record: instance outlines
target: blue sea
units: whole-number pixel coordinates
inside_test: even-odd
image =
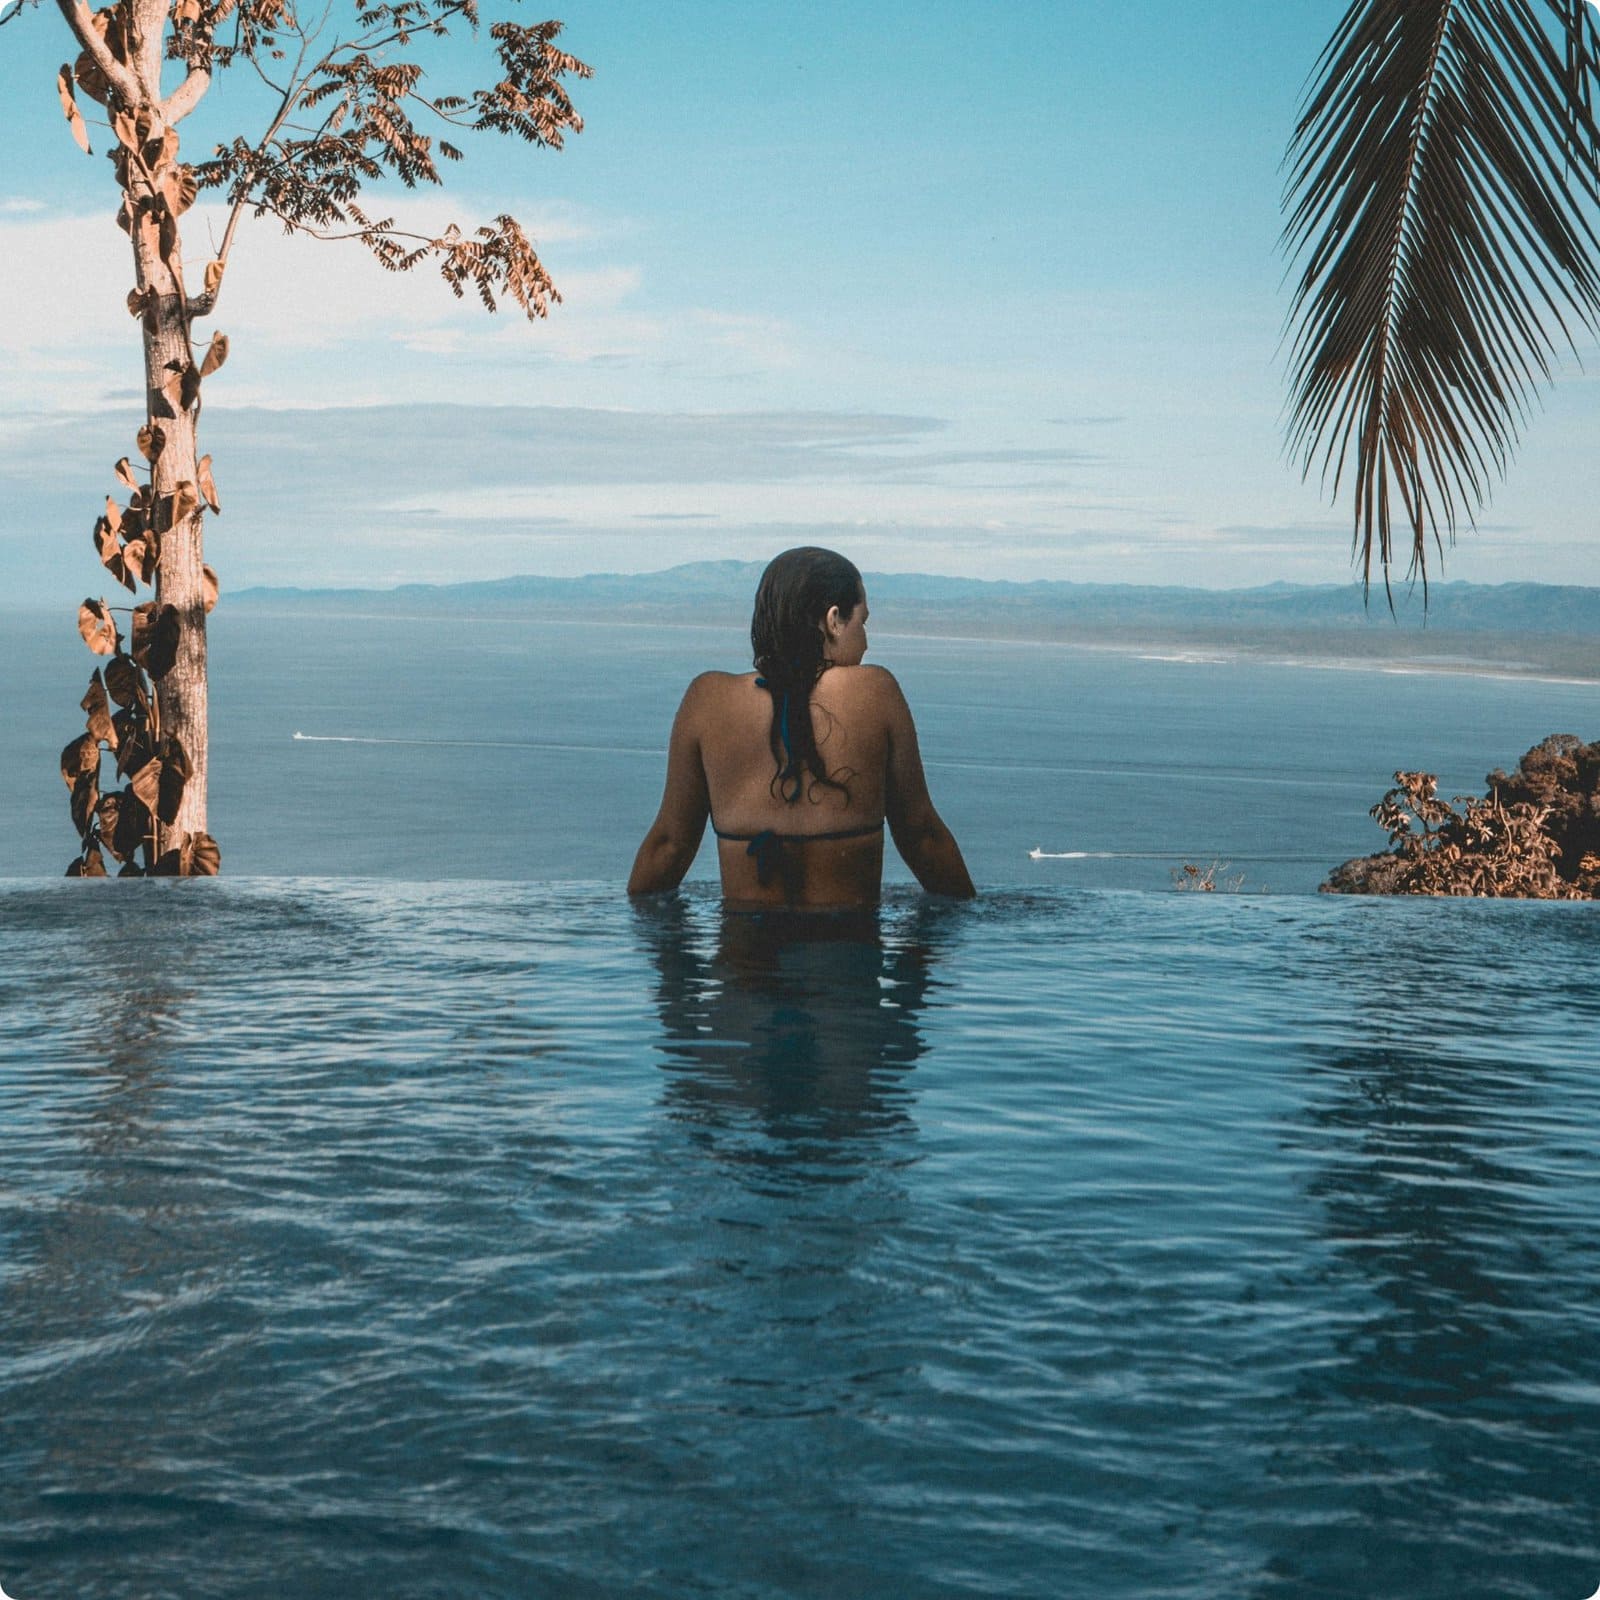
[[[1600,726],[1600,686],[1146,658],[1056,647],[874,638],[917,710],[934,794],[986,893],[970,906],[927,901],[899,876],[878,915],[804,922],[723,915],[703,858],[685,895],[636,909],[617,888],[657,797],[665,722],[693,670],[743,662],[737,634],[564,625],[316,620],[216,614],[214,818],[228,874],[217,881],[67,883],[71,833],[55,763],[90,665],[69,627],[27,619],[0,639],[8,681],[31,686],[0,711],[11,876],[0,884],[0,1586],[16,1600],[181,1597],[929,1597],[1582,1597],[1600,1581],[1600,1369],[1593,1348],[1600,1293],[1600,927],[1590,906],[1358,901],[1310,895],[1328,865],[1382,842],[1364,812],[1402,765],[1467,789],[1547,733]],[[1172,894],[1172,866],[1216,857],[1244,875],[1244,894]]]
[[[1338,862],[1385,845],[1368,812],[1400,768],[1435,771],[1444,793],[1482,792],[1484,777],[1554,731],[1600,738],[1600,685],[1489,675],[1296,666],[1023,643],[900,638],[874,627],[870,657],[897,672],[916,715],[932,792],[980,883],[1020,887],[1169,889],[1173,868],[1225,860],[1246,891],[1311,892]],[[572,881],[623,879],[659,797],[667,729],[687,681],[705,667],[747,670],[750,644],[738,629],[601,626],[585,622],[268,615],[223,607],[212,617],[212,824],[228,874]],[[77,844],[57,768],[59,751],[84,728],[77,702],[94,666],[67,611],[24,615],[0,632],[0,670],[13,689],[0,706],[0,812],[9,820],[0,876],[61,873]],[[716,879],[715,850],[709,839],[690,877]],[[1070,859],[1033,861],[1032,848]],[[891,861],[891,881],[910,879]]]

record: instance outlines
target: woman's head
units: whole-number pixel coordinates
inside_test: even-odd
[[[830,774],[818,748],[809,701],[812,689],[829,664],[858,665],[865,650],[866,598],[859,570],[844,557],[820,547],[800,547],[780,553],[766,568],[757,589],[751,632],[754,661],[761,683],[773,697],[773,715],[769,740],[777,766],[772,789],[790,803],[799,800],[809,773],[811,789],[819,785],[849,795],[848,774]]]
[[[864,652],[865,593],[859,570],[845,557],[821,547],[797,547],[775,557],[765,569],[756,594],[751,633],[754,662],[759,672],[771,683],[808,691],[831,660],[855,666]]]

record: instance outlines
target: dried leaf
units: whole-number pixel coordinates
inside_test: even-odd
[[[193,387],[197,393],[197,385],[191,386],[186,376],[195,370],[181,363],[174,362],[168,364],[165,375],[159,387],[159,392],[167,402],[172,416],[180,416],[192,405],[192,399],[185,397]]]
[[[87,838],[99,799],[97,761],[96,770],[82,773],[73,786],[71,805],[72,819],[81,836]]]
[[[117,533],[121,528],[123,517],[123,511],[109,495],[106,500],[105,519],[112,531]]]
[[[158,803],[161,780],[161,761],[151,758],[130,775],[130,787],[140,803],[153,813]]]
[[[104,669],[104,683],[111,698],[118,706],[130,711],[148,704],[148,696],[136,661],[125,654],[116,654]],[[118,721],[119,746],[127,742],[122,736],[122,726]]]
[[[130,315],[135,318],[141,318],[149,308],[154,297],[152,291],[148,289],[141,290],[136,288],[129,291],[126,298],[126,304]]]
[[[152,110],[139,112],[139,120],[142,127],[147,123],[151,131],[145,134],[142,155],[146,165],[154,173],[174,160],[179,149],[179,136],[176,130],[169,129],[156,135],[162,125],[158,114]]]
[[[197,481],[199,490],[206,503],[214,513],[220,513],[220,505],[212,470],[212,457],[208,454],[201,458],[197,464]]]
[[[66,877],[107,877],[107,871],[104,860],[97,845],[89,844],[86,848],[83,855],[72,862],[67,869]]]
[[[131,616],[131,654],[136,662],[142,663],[148,650],[150,632],[159,603],[152,600],[143,603],[133,608]]]
[[[197,191],[197,184],[193,169],[187,165],[178,165],[163,176],[160,187],[162,196],[172,216],[179,216],[193,204]]]
[[[105,600],[86,599],[79,608],[78,621],[79,632],[92,652],[99,655],[113,655],[120,646],[120,637]]]
[[[74,64],[74,77],[79,87],[92,99],[104,106],[109,99],[110,89],[109,82],[87,50],[79,54]]]
[[[69,65],[64,64],[59,70],[57,83],[60,100],[74,138],[85,154],[91,153],[87,130],[74,98],[72,70]]]
[[[146,461],[154,464],[165,446],[165,433],[158,425],[146,424],[140,428],[137,438],[138,449]]]
[[[127,854],[119,849],[116,842],[116,831],[120,819],[123,791],[113,791],[101,795],[97,804],[96,813],[101,839],[117,860],[124,861]]]
[[[96,547],[103,564],[115,579],[131,591],[135,588],[135,582],[126,565],[120,544],[113,529],[105,518],[97,519],[94,532]]]
[[[175,486],[170,499],[169,515],[170,519],[169,526],[179,526],[188,520],[198,509],[200,502],[199,495],[193,482],[189,480],[181,480]]]
[[[97,741],[86,733],[68,744],[61,752],[60,769],[64,783],[71,790],[83,774],[98,769],[101,753]]]
[[[215,608],[219,597],[219,582],[215,571],[208,565],[202,565],[202,591],[204,612],[208,614]]]
[[[149,871],[151,876],[178,876],[182,874],[182,853],[180,847],[173,847],[164,851]]]
[[[119,458],[114,469],[115,476],[130,489],[138,489],[140,486],[127,457]]]
[[[144,722],[140,713],[133,709],[120,709],[111,716],[116,735],[117,757],[117,768],[119,775],[125,772],[129,767],[137,765],[140,757],[149,751],[139,751],[140,743],[149,743],[144,738]]]
[[[179,395],[182,406],[185,411],[193,408],[199,398],[201,374],[200,370],[191,363],[182,374],[179,387]]]
[[[129,787],[101,798],[101,834],[118,860],[129,861],[148,840],[152,825],[151,814]]]
[[[228,336],[219,332],[213,335],[201,364],[200,371],[202,377],[210,375],[224,364],[228,355],[229,345]]]
[[[162,741],[159,763],[160,767],[156,813],[162,823],[170,824],[175,821],[185,789],[191,775],[190,764],[182,744],[173,736]]]
[[[107,742],[114,750],[118,740],[112,723],[107,696],[100,674],[97,670],[92,674],[88,689],[79,706],[87,713],[87,733],[94,740]]]
[[[144,869],[137,864],[130,861],[122,866],[117,874],[117,878],[132,878],[146,875]]]
[[[184,875],[201,876],[216,876],[220,870],[220,851],[215,839],[206,832],[190,833],[184,845]]]
[[[163,604],[155,614],[149,631],[142,663],[152,680],[159,681],[170,671],[175,662],[181,634],[181,622],[177,607]]]
[[[157,815],[164,825],[175,821],[187,782],[187,776],[164,763],[160,763],[161,769],[159,780],[157,803]]]
[[[134,117],[125,111],[113,112],[110,118],[110,124],[114,135],[124,148],[130,150],[136,149],[140,141]]]
[[[221,259],[214,259],[207,264],[204,275],[205,296],[213,300],[217,297],[222,283],[226,264]]]
[[[143,578],[143,569],[147,548],[144,539],[130,539],[121,548],[121,557],[126,567]]]
[[[158,224],[159,251],[162,259],[175,273],[181,265],[178,256],[178,247],[179,243],[176,219],[170,210],[163,209]]]

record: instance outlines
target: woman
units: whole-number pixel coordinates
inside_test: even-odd
[[[758,588],[751,630],[756,672],[740,674],[706,672],[691,682],[673,725],[662,805],[638,852],[627,888],[631,896],[674,889],[695,858],[709,814],[716,831],[724,902],[747,907],[859,908],[876,904],[880,891],[885,820],[906,864],[929,892],[970,899],[975,892],[958,846],[929,798],[911,713],[894,677],[883,668],[863,666],[868,605],[860,574],[851,562],[829,550],[806,546],[779,554],[766,569]]]

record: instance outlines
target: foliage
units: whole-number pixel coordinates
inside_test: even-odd
[[[1243,887],[1243,874],[1218,880],[1220,875],[1226,873],[1230,863],[1214,860],[1205,866],[1187,863],[1170,871],[1173,888],[1181,892],[1216,892],[1219,888],[1225,892],[1236,893]]]
[[[501,134],[555,150],[583,126],[561,80],[589,77],[590,68],[555,46],[562,24],[497,21],[488,29],[497,65],[496,81],[457,93],[433,92],[415,46],[480,24],[476,0],[343,0],[302,14],[293,0],[119,0],[93,13],[82,0],[56,0],[79,51],[58,73],[56,88],[72,137],[87,154],[93,148],[79,94],[103,110],[120,202],[116,219],[133,246],[135,281],[126,305],[141,326],[148,402],[135,467],[126,456],[113,469],[129,498],[109,498],[92,534],[101,563],[129,591],[153,585],[156,597],[133,608],[127,645],[104,599],[83,602],[79,628],[93,653],[111,658],[84,695],[85,732],[65,749],[61,765],[81,843],[70,874],[103,877],[107,851],[130,873],[215,873],[220,856],[204,822],[208,753],[205,616],[216,602],[218,580],[202,559],[204,515],[221,512],[211,461],[196,445],[202,386],[228,359],[226,334],[198,343],[193,324],[216,310],[240,219],[246,211],[275,218],[290,232],[358,240],[391,272],[431,263],[458,299],[471,290],[490,312],[507,296],[532,320],[561,298],[522,227],[508,214],[469,232],[453,224],[436,234],[411,234],[363,207],[365,188],[386,179],[410,188],[442,183],[440,163],[460,161],[465,152],[436,131]],[[196,166],[181,159],[178,125],[193,112],[220,73],[247,67],[275,97],[264,130],[233,136]],[[221,242],[197,293],[187,287],[179,220],[205,190],[220,190],[229,208]],[[180,62],[187,70],[179,87],[163,95],[163,62]],[[107,758],[126,785],[108,792],[100,784]]]
[[[1528,751],[1514,775],[1498,770],[1488,775],[1486,797],[1457,796],[1452,804],[1438,797],[1436,777],[1424,772],[1396,772],[1394,785],[1370,812],[1389,835],[1390,851],[1342,864],[1322,887],[1330,892],[1565,899],[1600,899],[1600,743],[1586,745],[1572,735],[1555,735]]]
[[[1291,143],[1284,243],[1301,270],[1292,303],[1290,445],[1307,476],[1315,467],[1336,501],[1348,480],[1356,552],[1369,585],[1375,554],[1388,590],[1398,522],[1426,594],[1428,541],[1439,547],[1486,502],[1560,346],[1572,342],[1574,324],[1594,328],[1600,315],[1600,251],[1591,208],[1600,191],[1600,136],[1591,107],[1600,61],[1600,33],[1587,0],[1352,0],[1323,54]]]

